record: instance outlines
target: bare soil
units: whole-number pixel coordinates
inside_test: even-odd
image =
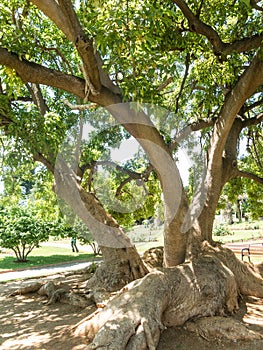
[[[0,284],[0,316],[1,323],[0,346],[0,350],[22,350],[26,349],[35,350],[82,350],[86,346],[81,339],[71,337],[68,332],[70,327],[95,310],[95,306],[90,306],[84,309],[70,305],[58,303],[51,305],[46,304],[47,300],[43,297],[35,293],[10,297],[10,293],[21,286],[22,281]],[[165,330],[162,335],[159,343],[158,350],[263,350],[263,340],[251,341],[228,341],[216,339],[212,341],[209,341],[185,330],[184,327],[176,327]],[[235,316],[238,320],[243,320],[247,325],[249,329],[260,332],[263,337],[263,299],[249,297],[241,301],[240,309]],[[47,280],[51,279],[57,282],[66,283],[75,289],[83,280],[85,275],[71,272],[47,277],[42,279]]]

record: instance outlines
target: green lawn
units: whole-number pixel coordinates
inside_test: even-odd
[[[259,221],[236,223],[232,225],[226,225],[227,232],[228,230],[231,233],[219,236],[213,236],[214,241],[219,241],[223,243],[242,241],[247,241],[253,239],[263,238],[263,220]],[[163,246],[163,227],[156,230],[150,230],[149,228],[145,228],[142,224],[142,226],[136,226],[132,231],[131,229],[128,233],[135,242],[135,244],[139,252],[141,253],[148,249],[152,247]],[[144,240],[146,241],[140,241],[141,239]]]
[[[82,261],[93,260],[95,254],[79,252],[81,253],[73,253],[70,248],[65,248],[57,246],[43,246],[34,250],[28,257],[28,262],[24,263],[20,263],[14,262],[15,258],[14,254],[10,251],[4,254],[0,254],[0,271],[9,270],[26,269],[32,267],[42,266],[62,263],[74,261]],[[59,242],[54,242],[54,244],[59,244]]]
[[[228,234],[221,236],[214,236],[214,241],[219,241],[223,243],[242,241],[246,241],[248,240],[262,238],[263,236],[263,221],[261,220],[262,221],[244,222],[240,223],[236,223],[232,225],[225,225],[229,232],[230,230],[230,235]]]
[[[5,251],[5,253],[0,253],[0,272],[7,270],[27,269],[27,268],[76,261],[92,261],[94,257],[89,246],[84,246],[78,245],[81,253],[72,253],[69,240],[56,240],[52,239],[47,243],[45,243],[39,248],[34,249],[28,257],[28,263],[18,263],[14,262],[15,258],[12,251]],[[262,238],[263,236],[263,221],[254,221],[256,222],[242,223],[226,226],[231,233],[230,235],[215,236],[214,239],[223,243]],[[134,242],[139,252],[142,253],[149,248],[163,245],[163,227],[156,229],[147,228],[142,225],[140,226],[136,226],[127,232]]]

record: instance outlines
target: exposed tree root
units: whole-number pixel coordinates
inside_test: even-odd
[[[109,292],[114,292],[119,290],[127,284],[134,280],[142,277],[146,275],[149,271],[146,265],[141,260],[139,256],[134,253],[134,249],[130,248],[126,248],[122,249],[119,249],[119,260],[115,255],[111,262],[109,255],[106,256],[107,265],[106,263],[101,263],[97,268],[94,274],[90,280],[86,284],[86,289],[105,290]],[[105,254],[109,254],[108,250]]]
[[[27,282],[25,283],[24,283],[17,289],[8,294],[9,297],[17,295],[22,295],[30,293],[32,293],[36,292],[42,287],[43,283],[39,282]]]
[[[263,279],[263,262],[258,264],[257,264],[254,266],[256,273],[260,274]]]
[[[59,301],[83,307],[95,302],[99,309],[84,319],[71,329],[72,335],[85,338],[88,343],[87,350],[139,350],[156,349],[161,333],[165,327],[186,325],[187,329],[196,333],[208,340],[220,337],[234,340],[243,339],[251,340],[262,338],[258,333],[248,330],[244,325],[225,316],[235,312],[238,308],[238,299],[241,294],[263,297],[262,265],[256,266],[239,261],[231,251],[218,245],[213,247],[207,243],[203,243],[201,251],[191,262],[183,264],[174,268],[154,270],[153,266],[158,266],[162,258],[161,248],[149,250],[145,255],[146,260],[153,271],[142,278],[130,283],[113,295],[102,289],[87,290],[87,282],[78,284],[78,290],[84,293],[75,293],[65,284],[55,284],[51,281],[46,283],[42,282],[26,283],[9,295],[25,294],[38,291],[39,294],[47,296],[49,304]],[[100,285],[107,277],[107,269],[104,265],[93,278],[92,283],[96,286]],[[115,289],[120,281],[120,275],[112,282],[112,274],[108,283]],[[127,275],[127,264],[123,261],[124,281]],[[99,277],[99,284],[95,283]]]
[[[204,241],[202,248],[202,254],[207,254],[211,256],[215,256],[226,266],[232,271],[235,276],[236,281],[238,288],[240,294],[245,295],[249,295],[258,297],[263,298],[263,281],[260,270],[260,265],[256,267],[251,264],[246,263],[237,259],[235,255],[230,249],[223,247],[219,244],[214,247]]]
[[[57,302],[65,303],[84,308],[94,303],[93,299],[88,296],[79,294],[72,291],[69,286],[65,285],[66,284],[60,285],[62,284],[56,285],[51,280],[47,282],[27,282],[21,286],[16,290],[9,294],[9,296],[20,295],[37,292],[40,295],[48,297],[47,303],[48,305],[53,304]]]
[[[88,349],[112,350],[137,349],[143,350],[156,348],[162,330],[167,326],[183,325],[190,318],[203,316],[222,315],[226,312],[232,312],[238,307],[237,302],[238,295],[234,277],[230,270],[223,265],[216,258],[208,257],[202,257],[191,263],[182,265],[176,268],[153,272],[141,279],[133,282],[126,286],[105,308],[83,320],[73,328],[74,335],[86,337],[88,341],[93,340]]]
[[[89,316],[73,328],[74,334],[78,336],[83,336],[90,340],[96,336],[93,342],[88,348],[91,349],[125,349],[129,340],[129,347],[126,349],[143,349],[158,344],[160,332],[163,328],[161,321],[161,316],[168,301],[169,297],[166,292],[166,278],[162,272],[156,272],[150,274],[139,280],[133,282],[126,286],[104,309]]]
[[[190,321],[185,324],[184,328],[189,331],[195,333],[200,336],[209,341],[220,338],[231,340],[252,340],[263,339],[262,335],[257,332],[250,330],[242,323],[234,319],[217,316],[218,317],[209,317],[198,319],[194,321]]]
[[[150,250],[145,251],[142,258],[146,264],[152,268],[156,268],[164,266],[163,265],[163,247],[161,246],[159,247],[155,247],[148,249]]]

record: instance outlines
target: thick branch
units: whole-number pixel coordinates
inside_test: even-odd
[[[57,27],[62,30],[62,31],[70,41],[73,41],[74,39],[73,31],[69,21],[65,17],[58,4],[57,1],[53,0],[47,0],[43,1],[39,0],[30,0],[35,6],[51,19],[52,23],[53,21]]]
[[[263,113],[261,113],[255,117],[242,121],[242,127],[244,128],[250,126],[257,125],[263,121]]]
[[[210,157],[212,162],[212,158],[217,159],[221,158],[225,145],[227,139],[233,123],[241,108],[247,99],[254,93],[258,86],[263,83],[263,62],[261,58],[262,51],[261,49],[255,57],[249,66],[240,78],[236,85],[232,90],[226,97],[218,118],[215,124],[214,130],[211,142]]]
[[[260,35],[255,35],[248,38],[244,38],[240,40],[230,43],[224,44],[224,48],[222,53],[226,55],[235,52],[239,53],[244,52],[246,52],[260,47],[262,43],[263,38],[263,34],[258,34]]]
[[[263,34],[257,35],[251,37],[238,40],[232,43],[224,43],[221,39],[216,31],[210,26],[201,21],[189,8],[184,0],[174,0],[174,2],[181,10],[187,19],[189,23],[190,30],[205,36],[210,42],[216,55],[225,55],[229,54],[233,52],[242,52],[251,50],[260,47],[263,39]]]
[[[44,2],[40,0],[31,0],[47,17],[49,17],[75,46],[82,60],[83,65],[82,66],[85,79],[87,86],[86,93],[90,92],[94,95],[97,95],[101,90],[100,76],[97,62],[94,51],[93,40],[87,37],[82,29],[77,16],[75,12],[71,1],[70,0],[48,1],[48,5]]]
[[[55,168],[53,164],[40,153],[38,152],[33,155],[34,160],[37,161],[41,162],[42,164],[46,166],[46,167],[50,172],[54,174]]]
[[[242,177],[246,178],[251,179],[259,183],[259,184],[263,184],[263,178],[255,174],[249,172],[236,169],[235,168],[234,177]]]
[[[60,72],[56,70],[45,67],[18,57],[16,53],[9,52],[7,49],[0,47],[0,64],[14,69],[20,77],[25,83],[29,82],[37,84],[42,84],[56,88],[58,88],[73,94],[83,99],[86,97],[85,91],[86,89],[86,85],[84,80],[78,77]],[[99,96],[89,95],[89,100],[102,106],[120,103],[121,101],[121,97],[116,95],[104,86]]]
[[[50,69],[35,63],[26,60],[22,58],[19,58],[17,54],[10,52],[6,49],[0,47],[0,64],[11,68],[15,70],[20,77],[25,83],[30,82],[38,84],[42,84],[55,87],[64,90],[82,98],[86,97],[85,96],[85,82],[83,79],[67,74],[62,73],[56,70]]]

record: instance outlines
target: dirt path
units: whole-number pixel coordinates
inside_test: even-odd
[[[0,313],[1,327],[0,350],[79,350],[83,350],[85,346],[79,339],[70,338],[67,333],[68,327],[75,324],[90,313],[94,311],[94,306],[83,309],[69,305],[59,303],[52,305],[46,305],[46,299],[35,293],[23,296],[8,297],[7,294],[20,286],[22,282],[16,282],[0,283]],[[168,329],[162,334],[158,350],[263,350],[263,340],[251,342],[240,341],[236,342],[217,341],[209,342],[188,332],[182,327]],[[235,317],[247,323],[250,329],[256,330],[263,334],[263,300],[256,298],[249,298],[242,301],[241,308]],[[51,279],[57,282],[65,282],[74,288],[78,286],[86,277],[83,273],[77,271],[62,273],[44,278],[44,280]]]

